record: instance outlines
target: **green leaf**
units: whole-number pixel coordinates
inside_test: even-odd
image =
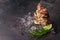
[[[52,24],[48,25],[46,25],[46,26],[42,28],[45,30],[50,30],[52,28]]]
[[[45,28],[44,26],[42,30],[35,31],[31,30],[29,31],[32,36],[37,37],[41,37],[49,32],[52,27],[52,24],[48,25],[45,26]]]

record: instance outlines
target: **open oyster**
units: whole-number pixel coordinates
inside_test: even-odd
[[[33,24],[29,30],[30,33],[35,37],[40,37],[45,34],[49,32],[52,27],[52,24],[51,24],[48,12],[48,10],[43,6],[39,3],[38,3],[36,12],[34,12],[34,26]]]

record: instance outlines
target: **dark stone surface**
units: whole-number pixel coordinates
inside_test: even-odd
[[[10,26],[15,25],[16,27],[17,25],[14,24],[16,23],[16,21],[19,16],[22,16],[28,13],[28,12],[32,12],[33,13],[36,10],[36,4],[38,1],[26,0],[26,1],[24,0],[21,1],[20,0],[17,1],[17,0],[5,0],[5,1],[4,0],[0,0],[0,40],[30,40],[30,39],[28,39],[28,36],[26,35],[27,33],[24,32],[23,30],[25,29],[22,29],[23,32],[21,32],[21,34],[19,33],[19,29],[18,30],[14,30],[14,26],[12,30],[12,27]],[[47,2],[45,1],[43,2],[43,1],[41,3],[48,8],[49,12],[52,23],[54,24],[54,27],[56,28],[56,30],[58,33],[56,35],[49,34],[46,37],[43,37],[36,40],[60,40],[59,36],[60,37],[60,0],[56,0],[54,3],[51,3],[51,1],[50,2]],[[48,5],[47,7],[46,5]],[[40,1],[40,0],[39,1]],[[56,27],[55,26],[56,26]],[[24,33],[23,33],[24,32]],[[24,33],[25,33],[25,34]]]

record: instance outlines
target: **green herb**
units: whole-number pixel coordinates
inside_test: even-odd
[[[37,37],[35,38],[41,37],[46,34],[51,30],[52,26],[52,24],[48,25],[47,25],[43,27],[43,29],[35,31],[33,30],[29,30],[30,34],[34,37]]]

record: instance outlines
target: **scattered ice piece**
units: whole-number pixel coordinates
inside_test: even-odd
[[[34,25],[33,27],[32,25],[31,30],[36,30],[37,29]]]
[[[21,18],[21,19],[23,23],[26,22],[24,18]]]

